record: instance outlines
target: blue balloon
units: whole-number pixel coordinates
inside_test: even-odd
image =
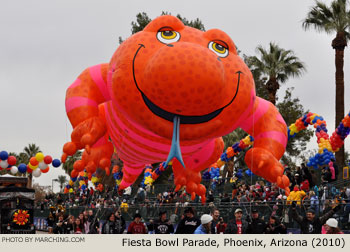
[[[7,160],[8,158],[8,153],[5,151],[1,151],[0,154],[0,159],[3,160]]]
[[[61,163],[59,159],[54,159],[52,162],[53,167],[57,168],[58,167],[62,164]]]
[[[21,163],[18,167],[18,171],[21,173],[26,173],[27,169],[27,165],[23,163]]]
[[[70,179],[74,182],[77,180],[77,177],[75,177]]]

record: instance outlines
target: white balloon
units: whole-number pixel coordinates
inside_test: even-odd
[[[8,163],[7,160],[1,160],[0,163],[0,167],[4,169],[8,167]]]
[[[12,166],[10,172],[14,175],[18,172],[18,168],[16,166]]]
[[[43,161],[40,162],[38,167],[42,170],[45,170],[47,168],[47,164]]]
[[[34,177],[40,177],[41,175],[41,170],[39,169],[35,169],[32,173]]]

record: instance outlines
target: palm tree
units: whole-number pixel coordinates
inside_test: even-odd
[[[348,31],[349,27],[350,14],[347,7],[347,0],[336,0],[331,3],[329,7],[324,3],[317,1],[315,2],[315,6],[311,8],[306,18],[303,22],[303,27],[306,31],[312,27],[319,32],[325,32],[328,34],[336,33],[336,37],[332,41],[331,47],[335,50],[335,65],[336,69],[335,76],[336,91],[335,118],[335,126],[336,128],[344,117],[344,74],[343,70],[344,62],[344,50],[347,45],[347,42],[350,37],[350,35]],[[336,154],[337,163],[342,166],[345,164],[344,153],[344,148],[342,147]]]
[[[268,93],[268,98],[271,103],[276,104],[276,95],[277,91],[280,87],[280,83],[285,83],[289,77],[299,77],[306,70],[304,65],[294,53],[292,50],[287,50],[280,48],[277,44],[270,42],[268,51],[266,50],[260,45],[255,49],[260,56],[260,58],[254,56],[247,58],[248,65],[253,71],[257,71],[261,73],[261,75],[266,76],[268,80],[265,85]]]
[[[82,153],[81,151],[77,151],[73,156],[68,156],[66,161],[63,165],[63,168],[66,174],[70,175],[70,174],[73,169],[74,162],[81,159]]]
[[[20,153],[18,157],[19,157],[18,163],[23,163],[28,164],[31,157],[33,157],[39,152],[41,152],[40,147],[37,146],[33,143],[34,144],[30,144],[24,148],[24,151]],[[32,186],[32,176],[31,172],[28,176],[28,187],[31,188]]]
[[[62,175],[58,176],[57,182],[59,183],[60,187],[60,192],[64,191],[63,190],[64,185],[68,182],[67,177]]]

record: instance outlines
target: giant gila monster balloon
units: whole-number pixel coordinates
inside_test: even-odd
[[[186,26],[176,17],[165,15],[155,19],[146,26],[144,30],[133,35],[120,45],[108,63],[100,64],[86,69],[68,89],[66,96],[66,110],[73,128],[70,142],[64,144],[62,161],[80,149],[86,148],[81,159],[74,164],[73,177],[85,169],[90,178],[97,168],[102,168],[109,172],[110,159],[115,147],[117,154],[124,163],[121,189],[131,185],[142,172],[146,164],[173,160],[174,181],[177,189],[185,186],[188,193],[201,196],[202,201],[205,201],[205,187],[200,184],[201,179],[200,172],[216,162],[222,153],[224,145],[221,137],[240,127],[255,138],[254,146],[246,153],[245,161],[253,173],[275,183],[289,194],[289,180],[283,173],[284,169],[279,160],[284,153],[287,142],[287,131],[285,122],[275,107],[270,103],[256,96],[252,74],[241,58],[237,54],[235,45],[230,37],[221,30],[212,29],[205,32]]]

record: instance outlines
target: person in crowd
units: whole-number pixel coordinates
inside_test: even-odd
[[[252,209],[252,212],[251,217],[247,231],[248,234],[261,234],[264,232],[266,225],[264,221],[259,217],[259,213],[257,209]]]
[[[191,207],[187,207],[184,213],[184,218],[180,221],[176,230],[175,234],[193,234],[194,232],[200,224],[200,220],[199,219],[195,217],[193,208]]]
[[[319,212],[319,200],[315,192],[314,191],[310,191],[309,193],[310,203],[310,208],[314,209],[316,213]]]
[[[64,222],[64,218],[63,214],[59,214],[58,217],[57,223],[54,224],[53,229],[53,233],[56,234],[65,234],[66,232],[66,224]]]
[[[332,209],[324,214],[324,215],[320,217],[316,217],[314,209],[310,208],[306,211],[306,216],[304,217],[300,216],[297,211],[296,208],[297,202],[293,200],[291,208],[292,217],[300,226],[302,235],[303,234],[321,234],[322,229],[322,225],[326,223],[326,222],[334,213],[340,209],[340,206],[338,205],[333,209]]]
[[[174,228],[170,221],[167,219],[167,215],[166,211],[161,211],[159,214],[159,218],[154,224],[154,230],[155,234],[170,234],[174,233]]]
[[[300,185],[300,190],[305,191],[303,192],[308,192],[310,188],[310,184],[308,179],[305,179]]]
[[[124,191],[124,199],[129,200],[132,193],[132,189],[130,185],[129,187],[125,188]]]
[[[226,227],[227,225],[224,221],[223,217],[219,217],[219,221],[217,225],[216,226],[216,234],[224,234],[225,232]]]
[[[86,230],[85,232],[89,234],[98,234],[100,230],[99,223],[100,219],[93,215],[93,210],[91,209],[89,210],[88,211],[88,221],[89,225],[88,230],[89,228],[88,233]]]
[[[48,217],[47,218],[48,233],[50,234],[51,233],[52,235],[53,231],[53,227],[56,222],[56,211],[55,207],[51,206],[50,207],[50,212]]]
[[[267,225],[266,225],[263,233],[268,234],[287,234],[287,229],[284,224],[280,223],[279,219],[276,216],[272,215],[271,215],[269,219],[269,221]]]
[[[66,234],[73,234],[74,232],[74,227],[75,217],[72,215],[71,214],[68,218],[66,226]]]
[[[203,214],[201,217],[200,222],[201,220],[201,225],[197,227],[195,231],[194,230],[194,234],[211,234],[211,225],[213,218],[212,216],[207,214]]]
[[[126,224],[125,220],[122,215],[121,217],[121,213],[118,209],[115,213],[115,226],[118,234],[123,234],[126,228]]]
[[[119,233],[116,227],[115,219],[115,215],[114,213],[110,213],[108,216],[108,218],[104,224],[102,228],[102,234],[119,234]]]
[[[326,233],[324,234],[344,234],[340,229],[338,226],[338,221],[334,218],[329,218],[325,224],[324,226],[325,228]]]
[[[321,180],[322,184],[325,185],[329,183],[330,181],[331,183],[331,179],[332,175],[330,169],[327,167],[326,167],[322,169]]]
[[[214,196],[212,190],[208,190],[208,194],[206,202],[208,203],[213,202],[214,202]]]
[[[298,185],[295,185],[293,191],[291,192],[290,193],[288,197],[287,198],[287,203],[290,204],[292,204],[290,203],[296,201],[298,206],[300,206],[302,201],[302,198],[305,197],[306,193],[302,190],[300,190]]]
[[[335,173],[335,180],[337,180],[339,172],[339,168],[334,158],[331,158],[331,161],[333,164],[334,169]]]
[[[304,164],[306,163],[302,163],[301,165],[302,175],[304,181],[307,180],[308,180],[309,184],[309,186],[311,189],[314,185],[315,184],[312,178],[312,173],[311,175],[309,168]]]
[[[148,224],[145,223],[145,224],[147,228],[148,234],[154,234],[155,232],[155,224],[153,219],[150,219]]]
[[[74,232],[74,234],[83,234],[84,232],[84,227],[82,221],[81,223],[81,218],[76,218],[73,226]]]
[[[141,220],[141,215],[138,213],[137,212],[134,216],[134,218],[133,222],[131,222],[128,228],[127,234],[147,234],[146,226],[145,225]]]
[[[84,212],[80,212],[78,216],[78,217],[80,220],[82,225],[84,225],[85,220],[84,217]]]
[[[128,212],[129,205],[128,204],[126,199],[124,199],[120,207],[121,210],[126,213],[127,212]]]
[[[212,221],[211,222],[211,232],[212,234],[216,234],[217,233],[216,230],[216,225],[218,224],[220,215],[220,211],[218,209],[214,209],[212,212],[211,216],[213,217]]]
[[[243,219],[242,220],[243,213],[242,209],[238,208],[235,211],[233,219],[229,221],[225,230],[225,234],[245,234],[247,233],[248,225],[249,225],[248,222]]]

